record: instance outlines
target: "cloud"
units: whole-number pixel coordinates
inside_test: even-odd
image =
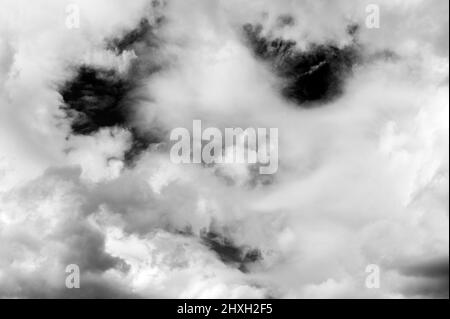
[[[198,0],[136,1],[126,6],[119,0],[73,1],[80,6],[80,29],[65,28],[65,2],[45,0],[45,10],[37,10],[44,2],[23,3],[3,0],[1,12],[26,15],[28,23],[19,24],[15,19],[0,19],[0,252],[0,297],[152,298],[165,297],[186,298],[442,298],[448,297],[448,43],[448,1],[380,1],[381,29],[368,29],[365,25],[365,1],[216,1]],[[206,127],[278,127],[280,167],[276,175],[263,180],[251,166],[176,165],[170,162],[168,133],[176,127],[192,128],[192,121],[201,119]],[[294,89],[306,90],[297,73],[290,74],[291,62],[327,88],[338,89],[331,99],[317,99],[315,108],[305,108],[303,99],[289,99],[283,91],[287,78]],[[286,44],[291,50],[286,67],[282,49],[273,56],[258,57],[245,32],[245,25],[259,26],[258,40],[262,46]],[[67,264],[79,264],[81,271],[81,290],[64,288]],[[377,291],[365,288],[366,265],[377,264],[381,270],[381,287]],[[345,47],[358,53],[358,63],[346,64]],[[331,66],[324,74],[320,68]]]

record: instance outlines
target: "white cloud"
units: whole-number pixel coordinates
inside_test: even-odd
[[[348,23],[364,21],[366,1],[272,1],[266,0],[242,1],[172,0],[161,10],[167,19],[157,34],[162,40],[156,55],[169,61],[166,67],[143,81],[135,120],[144,130],[156,124],[165,131],[181,126],[189,128],[195,118],[215,127],[275,127],[280,129],[280,171],[268,185],[250,183],[255,176],[241,167],[219,170],[192,165],[182,167],[172,164],[163,146],[149,149],[133,167],[125,167],[125,153],[131,145],[131,132],[120,128],[104,129],[89,136],[70,136],[70,124],[59,107],[63,103],[57,87],[73,76],[74,68],[80,61],[124,71],[137,56],[130,50],[118,56],[104,49],[105,40],[135,27],[143,16],[154,16],[149,0],[134,1],[126,6],[120,0],[73,1],[81,7],[81,29],[69,31],[64,25],[65,2],[45,0],[26,3],[26,22],[0,18],[0,243],[0,297],[75,296],[62,287],[67,263],[79,263],[91,296],[127,296],[197,298],[261,298],[269,296],[302,298],[371,297],[425,297],[435,286],[440,292],[439,279],[424,277],[416,280],[401,269],[407,264],[448,256],[448,14],[448,1],[381,1],[381,27],[378,31],[361,28],[359,36],[366,62],[356,68],[341,98],[321,107],[304,110],[283,99],[278,90],[281,83],[267,65],[254,57],[240,34],[243,23],[262,23],[265,34],[296,40],[300,47],[332,40],[341,45],[351,42],[346,30]],[[204,229],[221,229],[236,245],[260,248],[263,259],[246,274],[220,260],[198,237]],[[373,292],[364,287],[366,265],[376,263],[382,268],[382,289]],[[3,0],[1,13],[19,14],[19,1]],[[278,16],[291,13],[296,24],[276,30]],[[394,60],[374,59],[373,54],[387,49],[398,55]]]

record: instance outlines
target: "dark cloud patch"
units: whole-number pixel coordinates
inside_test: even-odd
[[[262,260],[262,254],[260,250],[247,247],[237,246],[233,241],[222,234],[217,232],[209,231],[201,233],[201,238],[204,244],[217,254],[218,256],[224,263],[235,266],[243,272],[249,272],[249,266],[258,262]]]
[[[132,64],[128,73],[131,76],[136,79],[146,78],[157,72],[162,70],[164,62],[159,57],[160,55],[158,51],[161,40],[157,34],[157,30],[164,26],[165,22],[164,16],[158,16],[153,24],[146,18],[142,19],[137,27],[130,31],[126,32],[120,37],[105,40],[107,49],[113,51],[117,54],[121,54],[125,51],[132,51],[136,54],[137,58]]]
[[[127,33],[120,38],[115,38],[111,40],[108,44],[108,48],[116,51],[119,53],[132,49],[139,44],[147,44],[147,46],[152,44],[151,37],[147,36],[152,32],[153,28],[147,19],[142,19],[137,28]]]
[[[64,264],[77,264],[83,271],[95,273],[102,273],[113,268],[118,269],[124,272],[128,271],[129,267],[124,261],[119,258],[110,255],[106,253],[105,244],[105,236],[99,231],[95,229],[86,222],[84,221],[69,220],[66,224],[61,226],[59,231],[54,234],[55,238],[64,243],[70,248],[63,257]]]
[[[293,16],[288,14],[284,14],[284,15],[279,16],[277,20],[277,26],[281,28],[285,27],[289,27],[295,25],[295,19]]]
[[[160,134],[154,130],[150,131],[143,131],[138,128],[134,127],[130,129],[133,137],[132,144],[129,150],[125,153],[124,158],[126,165],[133,165],[136,158],[137,158],[152,145],[157,144],[161,142],[161,134]]]
[[[353,37],[357,37],[360,30],[360,25],[355,23],[348,25],[346,30],[349,35]]]
[[[122,36],[107,40],[107,48],[120,54],[127,50],[134,50],[138,56],[142,53],[148,52],[148,49],[154,47],[158,47],[159,40],[155,32],[156,32],[157,28],[161,26],[165,20],[163,16],[157,18],[154,25],[151,24],[148,19],[142,19],[137,27],[131,31],[125,32]]]
[[[410,282],[404,285],[400,290],[403,295],[409,298],[422,298],[445,299],[449,299],[449,285],[448,276],[446,279],[426,278],[418,277],[420,278],[415,278]]]
[[[141,101],[148,98],[140,95],[142,79],[147,78],[161,69],[161,63],[152,54],[158,49],[158,40],[154,32],[155,27],[161,24],[163,19],[157,19],[156,26],[151,25],[147,19],[143,19],[137,28],[126,33],[122,37],[108,40],[107,49],[113,51],[117,54],[121,54],[126,50],[133,50],[138,57],[132,62],[129,70],[123,74],[113,69],[106,69],[85,65],[79,66],[76,70],[76,75],[70,80],[61,86],[60,93],[64,102],[62,108],[71,122],[72,135],[90,135],[103,128],[116,127],[121,127],[129,130],[132,136],[132,145],[125,155],[125,159],[128,164],[132,164],[137,157],[151,145],[161,141],[155,130],[145,131],[136,127],[133,120],[136,105]]]
[[[442,257],[433,259],[419,262],[409,263],[403,266],[399,267],[399,272],[405,276],[414,278],[415,282],[404,287],[403,289],[403,293],[408,296],[423,296],[433,298],[449,298],[449,257]]]
[[[321,103],[330,101],[340,96],[343,92],[345,80],[351,74],[353,66],[360,60],[358,47],[356,43],[340,48],[332,44],[312,44],[307,51],[299,50],[295,41],[278,38],[272,39],[268,36],[263,36],[263,29],[261,25],[246,24],[243,29],[248,43],[255,55],[260,59],[270,63],[277,75],[283,79],[282,95],[288,99],[304,107],[310,107]],[[357,27],[354,26],[347,31],[353,35],[357,33]]]
[[[61,94],[65,104],[63,108],[72,121],[71,126],[74,134],[83,135],[88,135],[97,132],[100,128],[118,126],[125,127],[127,122],[126,98],[133,86],[127,79],[123,79],[115,71],[98,69],[86,66],[81,66],[77,71],[76,77],[65,85],[61,90]]]
[[[442,257],[417,263],[406,265],[401,268],[401,272],[403,275],[410,276],[427,277],[434,278],[449,277],[449,257]]]

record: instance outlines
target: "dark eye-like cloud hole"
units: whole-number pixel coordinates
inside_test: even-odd
[[[245,38],[256,57],[269,63],[276,73],[283,81],[281,92],[284,97],[303,107],[311,107],[331,101],[337,98],[342,94],[346,78],[351,75],[353,66],[361,61],[359,47],[355,41],[341,48],[334,44],[312,44],[306,51],[299,49],[295,41],[283,39],[278,37],[272,38],[263,34],[263,29],[262,25],[245,24],[243,28]],[[279,21],[283,26],[294,24],[292,18],[282,16]],[[350,25],[347,30],[350,36],[355,37],[359,28],[355,25]]]
[[[139,100],[147,98],[139,95],[139,91],[142,80],[159,71],[163,67],[158,63],[151,60],[153,50],[157,50],[158,40],[154,32],[154,27],[163,23],[163,18],[158,18],[154,26],[146,19],[142,19],[138,26],[121,37],[108,40],[105,47],[119,56],[125,51],[133,50],[137,57],[131,63],[129,70],[123,74],[114,69],[107,69],[95,66],[83,65],[76,67],[76,75],[69,81],[62,85],[60,91],[64,104],[62,108],[71,122],[71,133],[75,135],[91,135],[103,128],[121,127],[129,130],[132,137],[132,145],[125,155],[125,163],[132,164],[137,157],[151,145],[160,142],[160,138],[155,130],[151,131],[145,131],[133,124],[132,118],[134,114],[134,108]]]
[[[63,97],[65,104],[63,108],[72,121],[71,126],[74,134],[87,135],[91,134],[104,127],[121,126],[126,126],[127,120],[126,109],[126,101],[127,95],[132,88],[132,83],[127,79],[123,79],[113,70],[105,70],[92,68],[88,66],[81,66],[78,70],[75,78],[65,85],[61,93]]]

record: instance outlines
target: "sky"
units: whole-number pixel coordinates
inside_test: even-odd
[[[0,1],[0,298],[448,298],[449,292],[449,40],[448,0],[279,0],[155,0],[72,0]],[[279,169],[275,175],[261,176],[253,165],[178,165],[170,161],[170,130],[181,127],[191,130],[193,119],[219,129],[236,127],[279,128]],[[80,267],[80,289],[66,288],[66,266],[74,264]],[[371,289],[366,285],[369,265],[379,267],[380,287]],[[379,7],[379,28],[371,28],[367,23],[369,3]],[[68,24],[77,12],[79,25]]]

